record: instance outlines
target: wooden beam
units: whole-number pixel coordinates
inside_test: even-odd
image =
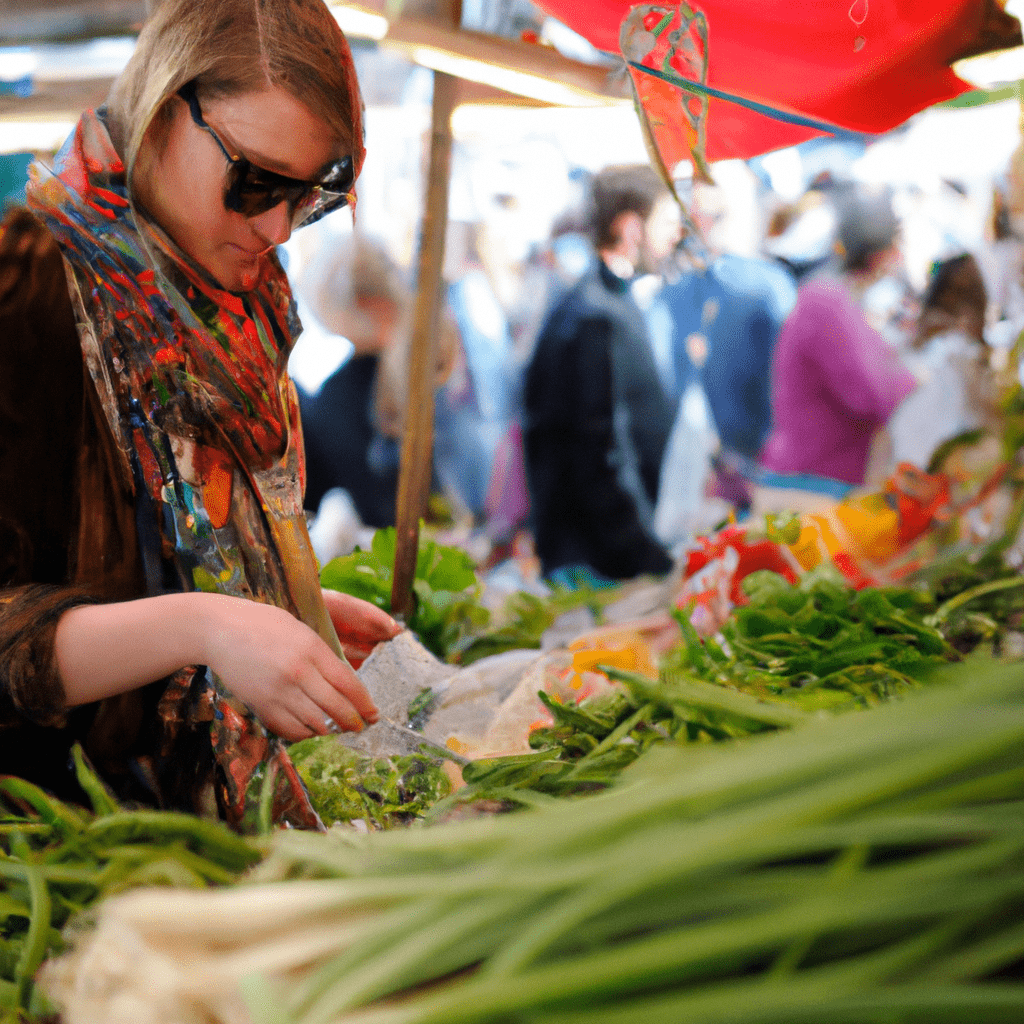
[[[413,586],[418,549],[420,519],[425,516],[433,467],[433,430],[437,343],[444,293],[442,274],[448,217],[450,169],[452,144],[451,120],[455,99],[455,79],[435,71],[433,89],[430,156],[420,240],[414,325],[410,348],[406,413],[402,444],[396,514],[396,550],[391,599],[391,613],[408,624],[415,609]]]
[[[0,95],[0,120],[28,120],[38,118],[76,121],[84,110],[97,107],[104,102],[114,79],[108,76],[100,78],[53,80],[40,80],[33,82],[33,93],[25,98],[12,95]]]
[[[146,17],[146,0],[32,0],[3,0],[3,12],[0,16],[0,46],[34,42],[63,42],[109,36],[136,34]]]
[[[492,35],[448,26],[424,19],[403,17],[392,23],[381,45],[401,48],[415,59],[416,51],[424,49],[440,51],[479,65],[495,67],[559,84],[578,94],[581,103],[599,103],[627,100],[630,94],[627,76],[618,74],[618,68],[585,63],[564,56],[552,47],[506,39]]]

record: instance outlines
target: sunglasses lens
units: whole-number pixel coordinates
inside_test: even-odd
[[[257,216],[286,201],[292,206],[301,199],[308,188],[305,184],[267,172],[255,167],[243,159],[231,165],[228,173],[225,206],[248,217]]]
[[[350,201],[350,195],[330,193],[318,188],[293,208],[292,224],[294,228],[304,224],[312,223],[336,209],[346,206]]]
[[[354,183],[353,163],[351,157],[346,157],[333,166],[321,180],[318,186],[312,189],[293,209],[293,227],[314,222],[334,210],[348,205],[351,200],[351,190]]]
[[[257,167],[243,158],[232,163],[228,169],[225,198],[226,207],[248,218],[258,216],[286,201],[291,211],[293,228],[316,220],[332,210],[348,204],[352,181],[351,158],[346,158],[320,183],[316,184],[286,177]]]

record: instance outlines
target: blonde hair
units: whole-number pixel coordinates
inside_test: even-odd
[[[147,129],[168,101],[182,86],[195,79],[200,92],[222,98],[278,85],[300,101],[350,150],[357,176],[363,160],[362,104],[348,43],[323,0],[160,0],[140,33],[132,57],[115,82],[107,101],[110,136],[124,159],[130,180]]]

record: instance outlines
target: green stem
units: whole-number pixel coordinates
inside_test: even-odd
[[[59,864],[37,865],[28,865],[21,861],[0,857],[0,877],[15,878],[27,882],[26,868],[33,867],[45,881],[50,883],[97,886],[100,872],[96,866],[81,867]]]
[[[224,867],[241,871],[258,861],[262,856],[258,844],[233,833],[222,823],[204,819],[185,813],[170,811],[135,810],[118,812],[95,819],[86,829],[86,837],[90,842],[102,845],[116,845],[124,842],[165,843],[181,840]]]
[[[98,815],[103,815],[115,813],[121,809],[118,803],[89,763],[83,749],[79,743],[75,743],[72,748],[72,755],[77,781],[89,799],[94,813]]]
[[[508,1018],[572,1001],[580,1006],[618,1000],[624,1003],[664,986],[683,987],[756,963],[763,955],[812,930],[857,933],[862,930],[882,926],[900,928],[913,921],[975,911],[979,907],[996,906],[1024,890],[1024,880],[1019,875],[1001,880],[977,878],[976,871],[982,860],[947,855],[942,876],[937,878],[936,863],[893,872],[886,878],[881,870],[838,890],[829,882],[808,898],[745,917],[702,925],[684,926],[577,957],[561,958],[519,974],[480,973],[427,996],[410,1020],[459,1024]],[[1009,851],[993,848],[985,853],[1006,859]],[[772,990],[785,992],[790,986],[772,986]],[[632,1020],[648,1020],[641,1014]]]
[[[951,613],[974,599],[987,594],[1017,587],[1024,586],[1024,577],[1013,577],[1013,578],[988,581],[966,590],[943,603],[934,614],[925,619],[926,624],[936,626],[947,619]]]
[[[394,942],[367,961],[359,962],[335,976],[334,982],[320,995],[301,1019],[302,1024],[329,1024],[346,1011],[375,999],[473,964],[480,956],[474,937],[482,935],[486,953],[509,932],[511,926],[535,908],[529,903],[499,894],[467,904],[455,905],[431,902],[431,924],[426,928],[418,928],[396,936]]]
[[[791,976],[800,963],[805,957],[818,937],[817,933],[809,933],[797,939],[787,947],[777,959],[769,971],[770,976],[777,979]],[[836,860],[830,876],[837,880],[845,880],[864,868],[870,851],[869,847],[863,844],[859,844],[843,851]]]
[[[960,946],[935,963],[919,976],[921,981],[931,984],[945,984],[961,982],[982,978],[1003,967],[1021,960],[1024,955],[1024,923],[1012,926],[993,935],[984,936],[974,943]]]
[[[48,889],[40,868],[31,864],[24,864],[24,876],[29,890],[31,914],[25,943],[15,971],[19,1002],[24,1007],[28,1008],[35,973],[45,957],[50,936],[52,905]]]
[[[617,726],[592,750],[579,760],[567,777],[571,778],[577,774],[580,766],[615,746],[622,739],[630,734],[637,726],[646,721],[655,710],[654,704],[647,703]]]
[[[625,1001],[617,1005],[575,1009],[558,1009],[531,1017],[535,1024],[670,1024],[719,1024],[723,1021],[751,1024],[863,1024],[867,1021],[896,1021],[920,1024],[972,1024],[1016,1021],[1024,1011],[1024,993],[1019,985],[953,986],[931,988],[922,986],[880,987],[852,993],[837,989],[824,979],[812,974],[779,990],[769,990],[755,981],[744,980],[704,989]],[[417,1024],[444,1019],[407,1016],[353,1018],[352,1024]]]
[[[723,856],[754,846],[766,836],[777,835],[799,825],[820,823],[883,801],[886,796],[902,793],[904,787],[931,782],[982,758],[991,748],[992,734],[963,738],[960,746],[920,751],[853,774],[826,779],[822,784],[808,785],[774,800],[743,807],[730,814],[720,814],[706,822],[690,822],[686,841],[680,845],[640,832],[632,850],[627,842],[607,857],[608,883],[589,889],[584,897],[566,896],[522,931],[515,945],[500,956],[492,966],[495,971],[513,972],[532,962],[561,937],[583,925],[587,918],[647,890],[721,863]],[[1014,729],[999,740],[995,749],[1019,741],[1019,729]],[[644,863],[644,872],[638,875],[632,865]],[[968,752],[974,741],[978,742],[977,750]]]

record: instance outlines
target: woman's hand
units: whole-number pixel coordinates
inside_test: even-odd
[[[334,724],[346,731],[358,731],[377,720],[377,708],[350,666],[340,659],[323,639],[284,609],[239,598],[211,595],[204,615],[203,644],[205,657],[200,660],[217,673],[229,691],[243,701],[271,731],[290,741],[334,731]],[[359,618],[360,636],[395,633],[387,625],[397,628],[397,623],[370,604],[377,616]]]
[[[400,633],[402,628],[390,615],[371,603],[359,598],[325,588],[323,592],[324,602],[346,656],[353,667],[358,668],[378,643],[392,639]]]

